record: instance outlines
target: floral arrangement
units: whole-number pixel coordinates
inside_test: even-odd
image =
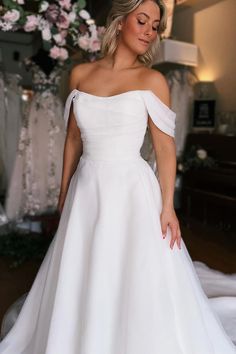
[[[186,152],[181,161],[178,162],[177,167],[177,171],[180,173],[184,173],[189,170],[191,169],[208,168],[212,168],[217,166],[216,162],[212,157],[208,156],[208,155],[207,151],[200,146],[198,146],[192,145],[190,149]]]
[[[53,0],[45,1],[35,0],[31,1],[23,0],[3,0],[3,4],[0,8],[0,30],[7,31],[40,32],[43,44],[43,48],[48,52],[50,57],[61,62],[65,62],[69,57],[69,55],[75,53],[80,49],[90,54],[91,58],[95,57],[100,50],[101,40],[104,31],[104,27],[97,27],[90,15],[85,9],[86,4],[85,0]]]

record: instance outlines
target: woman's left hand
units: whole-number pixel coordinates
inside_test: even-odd
[[[176,242],[180,250],[181,248],[181,244],[180,246],[181,240],[181,233],[178,219],[175,212],[174,208],[169,208],[167,209],[163,208],[163,209],[160,216],[161,225],[163,237],[164,239],[166,236],[167,230],[167,226],[169,226],[171,231],[171,236],[170,247],[172,250],[175,242]]]

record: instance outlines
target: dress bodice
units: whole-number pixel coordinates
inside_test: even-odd
[[[149,115],[157,127],[165,133],[174,137],[175,121],[175,113],[166,105],[150,90],[133,90],[112,96],[102,97],[83,92],[75,89],[70,93],[66,103],[64,117],[66,125],[68,120],[71,102],[73,101],[73,110],[77,124],[80,130],[83,144],[83,155],[92,159],[102,159],[106,160],[127,159],[140,157],[140,152],[147,126],[148,117]]]
[[[30,59],[28,57],[25,61],[25,65],[28,70],[32,73],[32,83],[33,89],[35,92],[42,93],[46,94],[49,93],[57,94],[58,92],[60,81],[61,79],[62,67],[58,65],[55,66],[49,75],[46,74],[40,67],[40,66]]]

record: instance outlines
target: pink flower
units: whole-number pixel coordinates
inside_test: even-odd
[[[93,39],[95,40],[91,40],[89,48],[91,52],[95,52],[100,50],[101,46],[101,42],[97,39]]]
[[[67,59],[68,57],[68,52],[65,48],[61,48],[57,46],[53,46],[51,49],[49,54],[51,58],[59,60],[63,60],[63,61]]]
[[[36,29],[38,25],[38,18],[34,15],[28,15],[27,18],[27,20],[24,26],[24,30],[27,32],[30,32],[36,30]]]
[[[69,27],[70,23],[69,17],[67,13],[64,11],[62,11],[59,16],[58,18],[57,25],[58,28],[67,29]]]
[[[60,48],[56,46],[53,46],[50,50],[50,54],[49,54],[51,58],[56,59],[60,56]]]
[[[68,59],[68,51],[64,48],[60,48],[60,58],[61,60],[65,60]]]
[[[60,30],[60,33],[63,39],[65,39],[67,37],[68,33],[68,31],[66,30]]]
[[[98,26],[97,29],[97,34],[100,39],[104,34],[106,29],[105,26]]]
[[[4,14],[3,18],[5,21],[12,22],[12,23],[17,22],[20,17],[20,12],[17,10],[13,9],[8,11]]]
[[[87,33],[85,35],[81,36],[79,36],[78,40],[78,44],[80,48],[85,50],[86,52],[89,49],[90,43],[89,37]]]
[[[71,4],[71,0],[59,0],[59,3],[61,7],[67,9],[65,10],[70,10],[70,9],[72,5]]]
[[[55,4],[50,4],[47,9],[45,15],[46,19],[51,23],[53,23],[53,24],[57,22],[60,12],[60,11],[59,7]]]
[[[51,32],[49,27],[45,27],[42,31],[42,36],[43,40],[48,41],[50,41],[51,37],[52,37]]]

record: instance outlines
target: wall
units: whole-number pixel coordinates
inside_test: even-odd
[[[173,29],[173,37],[179,40],[196,43],[199,48],[199,64],[195,71],[200,80],[205,81],[209,81],[214,80],[217,92],[217,109],[222,110],[236,110],[236,46],[236,27],[235,23],[236,5],[236,0],[223,0],[209,7],[197,9],[193,7],[188,9],[178,10],[175,13]]]

